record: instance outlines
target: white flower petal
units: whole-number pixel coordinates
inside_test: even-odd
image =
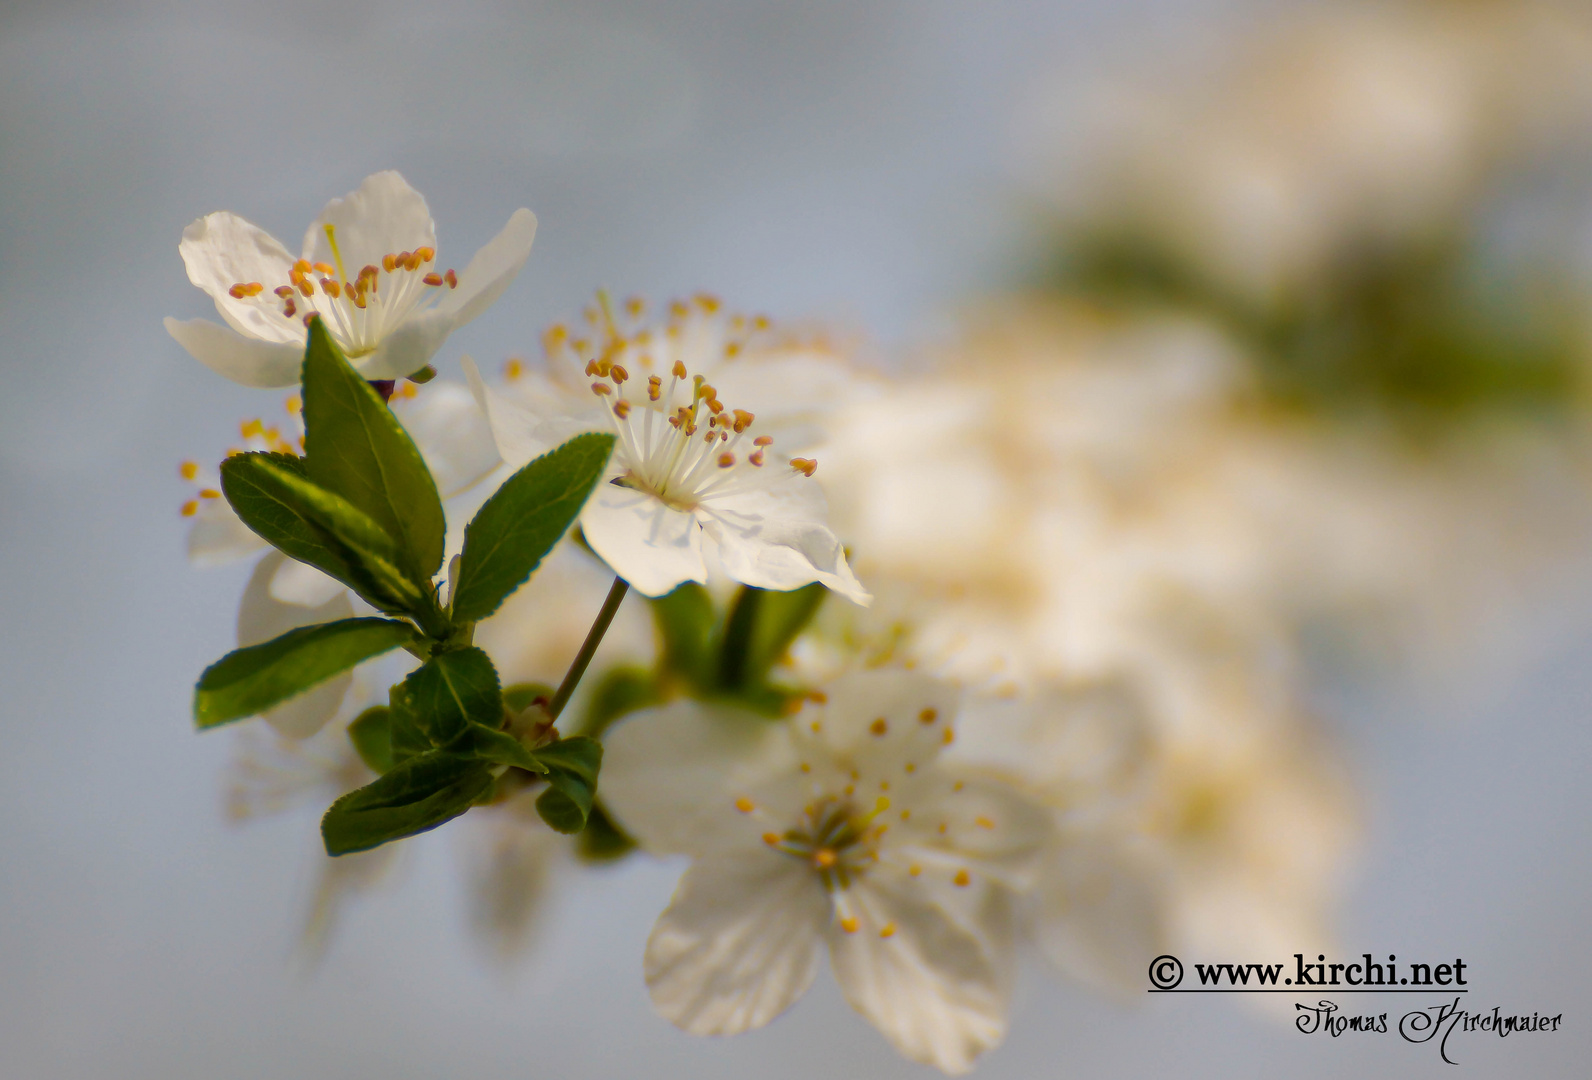
[[[499,454],[505,463],[516,469],[554,448],[575,435],[590,430],[603,430],[600,426],[573,423],[561,417],[551,420],[544,419],[545,415],[556,414],[556,409],[541,413],[527,408],[504,394],[486,386],[472,357],[462,356],[460,362],[469,388],[481,413],[486,417]]]
[[[1052,847],[1028,903],[1031,935],[1047,959],[1061,970],[1095,986],[1118,991],[1141,991],[1146,959],[1167,952],[1171,945],[1163,911],[1162,891],[1153,874],[1132,865],[1118,840],[1092,840],[1070,837]]]
[[[330,200],[306,232],[302,249],[305,260],[336,265],[340,252],[345,278],[352,281],[365,265],[381,266],[383,256],[436,245],[434,225],[424,198],[395,171],[389,170],[368,176],[355,191],[342,198]],[[335,228],[338,253],[334,253],[324,230],[329,223]]]
[[[921,673],[895,669],[869,669],[850,672],[828,683],[820,739],[829,752],[843,759],[870,762],[874,760],[912,762],[922,765],[935,759],[946,744],[946,730],[953,730],[962,695],[956,685]]]
[[[832,970],[848,1002],[878,1028],[901,1055],[953,1075],[968,1072],[978,1054],[999,1044],[1004,1036],[1010,993],[1010,902],[1001,890],[989,890],[979,924],[982,934],[971,933],[932,902],[923,887],[874,874],[861,880],[845,893],[844,902],[857,921],[855,933],[833,925],[829,931]]]
[[[761,848],[761,834],[777,823],[781,832],[800,811],[807,795],[798,780],[797,760],[788,725],[769,722],[740,710],[686,701],[639,712],[622,722],[606,737],[601,786],[605,805],[648,852],[699,854],[735,847]],[[737,801],[755,792],[758,799],[750,811],[737,808]]]
[[[306,336],[305,328],[297,321],[285,318],[255,301],[234,299],[228,291],[235,285],[258,282],[268,290],[286,282],[294,260],[282,244],[266,232],[230,212],[216,212],[194,221],[185,230],[178,248],[192,283],[211,295],[222,318],[239,333],[271,343],[299,343],[300,353]]]
[[[205,319],[179,320],[168,317],[163,321],[168,333],[196,359],[220,375],[243,385],[256,388],[278,388],[298,385],[300,377],[304,348],[302,342],[275,342],[255,339]]]
[[[319,608],[332,602],[337,596],[346,594],[348,588],[340,582],[314,567],[289,558],[283,561],[280,567],[272,577],[269,588],[269,597],[280,603],[310,608]]]
[[[857,604],[866,605],[873,599],[856,578],[847,563],[842,543],[824,522],[823,494],[813,484],[796,481],[767,490],[755,490],[706,501],[697,513],[704,518],[704,528],[718,546],[718,558],[729,576],[745,584],[784,592],[817,581]]]
[[[695,1035],[730,1035],[763,1026],[790,1006],[807,990],[817,972],[823,924],[829,919],[829,901],[818,878],[796,860],[769,851],[699,860],[684,873],[673,899],[649,937],[644,958],[645,977],[656,1011],[684,1030]]]
[[[407,316],[397,327],[385,334],[373,353],[350,361],[366,379],[399,379],[414,374],[429,363],[456,325],[456,316],[434,309]]]
[[[702,550],[702,531],[691,514],[669,507],[651,495],[601,481],[580,515],[580,523],[588,543],[616,573],[645,596],[662,596],[685,581],[705,582],[707,577]]]
[[[532,247],[537,227],[537,219],[530,210],[522,208],[515,211],[499,234],[480,249],[457,278],[458,284],[439,299],[436,310],[452,314],[458,327],[472,320],[500,297],[525,263]]]
[[[414,399],[395,402],[395,412],[416,443],[432,474],[442,498],[448,499],[479,482],[502,462],[490,428],[467,387],[453,382],[434,381],[424,387]]]
[[[324,605],[313,608],[278,602],[270,596],[270,584],[288,557],[272,550],[256,567],[245,590],[238,612],[237,635],[240,647],[263,643],[295,628],[352,617],[352,605],[345,590]],[[314,734],[337,712],[352,681],[352,673],[344,673],[318,685],[265,713],[264,718],[284,736],[302,739]]]
[[[198,500],[198,506],[187,539],[187,550],[190,561],[197,566],[213,566],[232,562],[257,552],[267,546],[264,540],[247,527],[223,498],[203,499]]]

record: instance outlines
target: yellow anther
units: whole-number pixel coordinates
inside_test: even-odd
[[[688,373],[686,368],[682,361],[676,360],[671,369],[672,376],[679,379],[683,379],[687,377]]]
[[[768,435],[763,435],[756,437],[753,441],[755,446],[764,447],[771,445],[774,440],[772,436]]]
[[[706,313],[710,315],[714,314],[721,308],[721,303],[719,299],[709,294],[697,294],[694,298],[697,305]]]
[[[457,277],[454,270],[451,268],[444,273],[444,280],[450,289],[456,288],[458,284]]]
[[[881,780],[880,785],[881,791],[888,791],[890,786],[888,780]]]
[[[959,869],[952,879],[954,885],[961,887],[967,886],[971,881],[969,873],[966,869]]]
[[[263,421],[259,419],[254,419],[242,423],[240,426],[240,433],[242,438],[247,439],[254,437],[263,435],[264,431]]]
[[[314,295],[314,283],[307,278],[301,277],[298,283],[299,292],[305,297],[310,297]]]
[[[792,468],[807,477],[811,477],[816,469],[817,465],[816,461],[812,459],[802,458],[792,458],[790,462]]]
[[[995,822],[986,816],[980,815],[975,818],[975,824],[979,827],[988,830],[993,830],[995,827]]]
[[[519,358],[509,358],[504,365],[504,378],[511,381],[521,378],[524,373],[524,364]]]
[[[882,813],[890,808],[891,803],[888,797],[880,796],[877,800],[875,806],[875,813]]]
[[[181,515],[185,517],[190,517],[196,515],[199,509],[199,504],[197,500],[188,500],[181,507]]]
[[[822,690],[810,690],[807,695],[808,699],[816,704],[822,705],[827,703],[827,696]]]
[[[280,298],[286,299],[294,294],[295,290],[292,285],[285,285],[277,287],[273,293]]]
[[[916,864],[911,864],[908,869],[909,876],[914,877],[920,876],[922,872],[922,867]]]
[[[645,304],[642,298],[638,297],[630,297],[624,303],[624,308],[628,317],[635,319],[640,318],[643,314],[645,310]]]
[[[744,796],[736,799],[734,804],[737,809],[744,813],[750,813],[755,809],[755,805],[752,800]]]
[[[858,931],[860,924],[857,918],[852,916],[846,916],[841,921],[842,929],[847,933],[854,933]]]
[[[398,257],[394,254],[389,253],[383,256],[381,262],[381,267],[389,273],[394,272],[398,264]]]
[[[599,382],[592,384],[592,389],[595,394],[602,396],[611,395],[614,389],[605,383]]]
[[[731,468],[735,463],[736,459],[733,453],[726,452],[719,455],[717,462],[719,468]]]
[[[312,269],[316,272],[323,275],[329,275],[336,272],[336,268],[330,264],[322,262],[316,262],[312,264]]]
[[[885,717],[879,717],[872,722],[869,729],[874,736],[883,736],[887,733],[888,727]]]
[[[910,774],[915,773],[916,767],[914,763],[909,762],[905,764],[905,772]]]
[[[671,316],[677,319],[684,319],[689,313],[689,308],[684,302],[678,301],[672,301],[669,307]]]
[[[444,283],[444,279],[440,274],[433,272],[429,272],[423,276],[422,280],[425,285],[435,287],[441,287]]]
[[[756,467],[761,467],[764,463],[764,451],[760,448],[750,455],[748,459],[751,464]]]
[[[820,733],[822,728],[821,721],[811,721],[810,728],[813,733]]]
[[[828,869],[834,866],[838,860],[836,852],[828,848],[819,848],[812,856],[813,863],[820,869]]]
[[[884,925],[880,930],[879,934],[881,938],[888,938],[893,936],[896,930],[895,924],[892,922]]]
[[[594,359],[587,362],[583,372],[589,377],[596,376],[600,374],[600,369],[597,361]]]
[[[724,352],[727,359],[733,359],[741,352],[743,347],[741,343],[733,341],[726,344]]]
[[[231,286],[228,291],[229,295],[234,299],[243,299],[246,294],[246,285],[239,283]]]
[[[561,323],[554,323],[546,332],[544,340],[554,345],[562,345],[568,338],[569,332],[567,326]]]
[[[185,461],[180,464],[179,472],[183,480],[192,482],[196,479],[198,471],[198,466],[196,462],[190,461]]]
[[[762,838],[765,843],[771,846],[777,845],[781,839],[779,834],[772,832],[762,834]]]
[[[623,399],[619,399],[613,407],[613,411],[616,417],[620,419],[627,419],[632,407],[630,403]]]
[[[755,414],[745,410],[739,409],[733,411],[734,422],[733,429],[737,434],[744,432],[755,420]]]
[[[213,488],[204,488],[198,492],[200,499],[217,499],[221,497],[221,492]]]
[[[301,276],[312,272],[314,268],[312,263],[307,260],[301,258],[294,263],[291,272]]]
[[[952,788],[953,792],[959,792],[963,790],[965,786],[964,782],[960,781],[953,782]]]
[[[753,329],[758,330],[767,330],[771,325],[769,317],[760,315],[755,317],[752,322]]]
[[[811,765],[803,761],[799,767],[801,772],[806,773],[811,773]]]
[[[648,379],[648,396],[650,401],[659,401],[661,394],[661,379],[657,376],[650,376]]]
[[[716,416],[725,410],[725,406],[716,398],[708,398],[705,402],[712,414]]]
[[[954,740],[955,736],[954,730],[948,726],[944,732],[942,742],[947,745],[951,744]]]
[[[937,830],[939,834],[944,835],[948,832],[948,823],[943,822],[938,825]]]
[[[413,254],[419,259],[424,262],[429,262],[433,260],[435,255],[434,249],[428,246],[423,246],[416,249]]]
[[[629,378],[629,372],[622,365],[614,364],[609,373],[609,377],[613,380],[616,385],[621,384]]]
[[[903,809],[900,814],[900,820],[903,822],[910,820],[911,814],[911,809]]]
[[[937,718],[937,710],[931,707],[926,707],[920,712],[919,717],[920,721],[925,724],[933,724]]]

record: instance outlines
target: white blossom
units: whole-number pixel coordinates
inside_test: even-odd
[[[618,726],[607,740],[602,788],[606,804],[626,831],[651,853],[691,855],[694,860],[648,940],[644,968],[654,1007],[691,1034],[732,1034],[764,1025],[791,1005],[812,983],[824,945],[844,995],[906,1057],[958,1074],[1004,1036],[1013,967],[1012,897],[1027,881],[1048,828],[1044,815],[1005,786],[947,770],[940,753],[953,739],[958,692],[946,684],[906,671],[868,671],[841,677],[792,718],[776,722],[725,707],[682,702],[636,715]]]
[[[537,224],[530,210],[517,209],[499,235],[482,248],[460,274],[437,263],[435,227],[423,197],[394,171],[372,174],[350,195],[330,201],[305,234],[301,257],[295,260],[277,239],[232,213],[215,212],[188,225],[179,248],[191,281],[212,297],[226,327],[207,320],[164,320],[169,333],[196,358],[221,375],[251,387],[285,387],[298,383],[310,317],[317,315],[354,365],[367,379],[393,379],[411,375],[426,365],[452,330],[472,320],[502,294],[527,259]]]
[[[601,332],[596,341],[574,338],[558,327],[550,337],[550,362],[558,374],[513,398],[488,392],[472,363],[464,365],[506,461],[520,465],[582,431],[613,431],[618,438],[610,466],[579,518],[586,541],[620,576],[645,595],[660,596],[685,581],[707,582],[710,563],[735,582],[782,591],[818,581],[861,605],[871,599],[849,568],[841,542],[828,526],[824,494],[812,479],[817,460],[790,454],[819,404],[811,390],[800,387],[804,365],[822,388],[836,384],[835,366],[824,357],[805,365],[799,355],[743,363],[738,358],[768,329],[762,322],[717,322],[717,301],[707,301],[712,320],[697,317],[700,310],[683,304],[665,326],[622,331],[609,310],[600,313]],[[786,395],[781,413],[794,438],[779,438],[751,411],[721,402],[720,373],[773,404]],[[570,392],[575,377],[584,378],[578,392]]]

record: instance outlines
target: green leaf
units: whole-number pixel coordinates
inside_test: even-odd
[[[375,390],[351,367],[318,318],[311,320],[302,376],[306,476],[346,500],[376,522],[400,546],[400,564],[419,584],[427,585],[442,565],[445,523],[441,501],[430,472],[413,441]]]
[[[472,726],[462,735],[449,745],[448,750],[458,753],[468,753],[487,761],[516,767],[544,775],[549,770],[526,746],[508,732],[492,730],[477,724]]]
[[[593,808],[584,830],[580,833],[575,845],[577,856],[585,861],[595,863],[610,862],[622,857],[636,848],[636,842],[619,828],[605,810],[599,801]]]
[[[436,654],[404,680],[405,703],[420,731],[436,746],[440,747],[464,735],[472,724],[481,725],[494,732],[502,726],[504,710],[498,675],[486,653],[478,647]]]
[[[395,765],[391,738],[392,710],[387,706],[373,706],[363,711],[347,728],[349,738],[365,765],[379,775],[389,772]]]
[[[397,565],[398,554],[392,541],[372,519],[344,499],[308,480],[291,456],[265,453],[246,453],[229,457],[221,466],[222,488],[229,502],[247,526],[288,556],[312,565],[354,589],[371,604],[384,612],[423,615],[435,605]]]
[[[547,768],[548,789],[537,799],[536,807],[543,820],[556,831],[568,834],[579,833],[585,826],[593,805],[602,755],[602,745],[582,735],[550,744],[537,750],[535,755]]]
[[[696,689],[707,690],[713,687],[717,675],[714,639],[716,618],[711,597],[703,586],[688,581],[662,597],[648,599],[661,644],[660,669],[683,677]]]
[[[467,811],[477,798],[490,788],[494,779],[490,766],[477,759],[433,751],[402,763],[372,783],[336,800],[324,815],[321,826],[326,852],[334,856],[365,850],[427,831]]]
[[[370,658],[404,645],[414,638],[414,630],[406,624],[378,618],[360,618],[298,628],[265,643],[233,651],[205,670],[196,687],[193,709],[196,721],[201,730],[258,714]]]
[[[453,616],[457,621],[474,622],[491,615],[508,595],[524,583],[578,515],[606,466],[614,441],[613,434],[589,433],[574,438],[521,468],[490,497],[467,527],[460,567],[453,595]]]
[[[400,683],[389,687],[389,739],[391,756],[395,764],[401,764],[410,759],[432,751],[435,747],[420,723],[416,711],[412,708],[406,684]]]

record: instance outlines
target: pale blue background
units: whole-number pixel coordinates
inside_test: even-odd
[[[294,244],[319,205],[378,168],[397,167],[430,198],[445,252],[463,258],[525,204],[543,223],[529,266],[504,301],[445,348],[445,371],[465,348],[488,360],[533,349],[537,331],[603,285],[660,296],[712,287],[745,308],[853,319],[891,344],[928,336],[951,302],[989,283],[1022,220],[1013,208],[1018,113],[1040,83],[1219,36],[1223,20],[1279,5],[1196,0],[808,3],[236,3],[16,4],[0,10],[0,604],[0,1078],[354,1078],[930,1076],[896,1058],[827,982],[767,1031],[731,1041],[690,1040],[650,1014],[639,974],[640,945],[671,890],[674,868],[637,860],[564,889],[539,951],[509,977],[485,963],[464,931],[456,862],[444,836],[422,838],[406,881],[352,913],[320,971],[305,976],[289,962],[313,869],[315,812],[233,830],[219,812],[228,735],[194,736],[186,714],[190,681],[228,642],[244,569],[195,572],[184,563],[176,462],[222,448],[238,420],[279,406],[204,371],[164,335],[159,318],[206,313],[175,253],[182,226],[209,209],[233,208]],[[1418,697],[1390,688],[1321,687],[1322,700],[1359,778],[1369,844],[1346,906],[1343,938],[1352,950],[1467,959],[1481,1005],[1565,1013],[1557,1036],[1471,1037],[1461,1045],[1463,1075],[1584,1076],[1592,1043],[1588,851],[1592,617],[1571,610],[1531,661],[1489,696]],[[1111,1004],[1033,969],[1025,980],[1008,1044],[982,1065],[982,1077],[1462,1075],[1396,1038],[1306,1038],[1218,999],[1177,997]]]

